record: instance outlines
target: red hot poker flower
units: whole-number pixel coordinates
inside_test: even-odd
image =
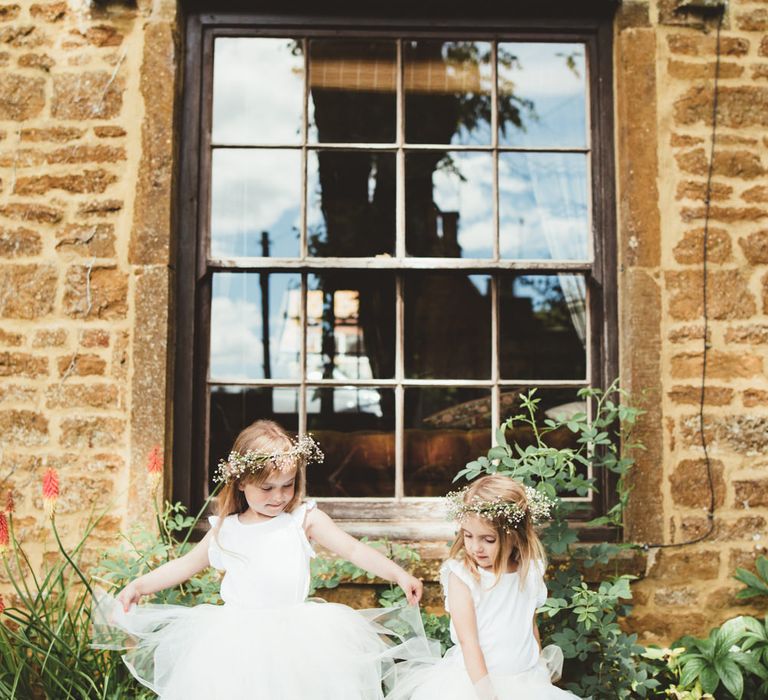
[[[6,607],[5,604],[2,594],[0,594],[0,616],[4,612]]]
[[[163,456],[159,446],[154,446],[151,450],[148,458],[147,467],[148,474],[158,474],[163,472]]]
[[[56,502],[59,496],[59,482],[58,473],[55,468],[49,468],[43,477],[42,489],[45,506],[48,517],[52,517],[55,509]]]
[[[4,512],[0,512],[0,554],[4,554],[7,550],[10,543],[8,521]]]
[[[150,477],[152,489],[156,488],[162,478],[163,468],[163,455],[159,446],[154,446],[149,453],[147,464],[147,471]]]

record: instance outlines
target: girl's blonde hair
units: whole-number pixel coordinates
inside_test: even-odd
[[[517,563],[519,576],[520,586],[524,586],[532,561],[541,561],[542,567],[546,567],[546,552],[535,530],[532,517],[528,507],[528,500],[524,486],[510,477],[498,475],[489,475],[477,479],[471,483],[464,493],[463,502],[467,504],[480,501],[512,503],[525,510],[525,515],[520,522],[511,527],[508,519],[502,514],[492,517],[482,517],[482,521],[487,523],[494,530],[499,542],[499,548],[492,567],[497,582],[506,571],[509,561]],[[450,557],[461,561],[477,580],[480,576],[477,566],[465,549],[463,532],[460,528],[450,551]]]
[[[244,513],[249,507],[240,486],[245,483],[262,484],[275,472],[288,473],[295,467],[295,489],[293,497],[283,511],[290,512],[300,504],[304,490],[306,461],[301,457],[290,455],[291,464],[286,462],[286,458],[265,461],[262,467],[254,471],[247,471],[241,476],[224,483],[217,496],[215,511],[219,519],[216,530],[220,528],[224,518],[230,515]],[[294,444],[287,432],[277,423],[267,420],[257,420],[239,433],[233,444],[232,451],[244,456],[249,452],[271,455],[290,451]]]

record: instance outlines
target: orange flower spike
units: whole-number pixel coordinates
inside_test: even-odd
[[[48,517],[52,517],[55,510],[55,506],[59,496],[59,479],[57,470],[53,468],[49,468],[43,477],[42,489],[43,491],[43,498],[45,505],[46,513]]]
[[[154,446],[150,452],[147,463],[147,471],[150,477],[151,485],[153,490],[157,487],[162,477],[163,469],[163,455],[159,446]]]
[[[4,612],[6,608],[5,602],[3,598],[2,594],[0,594],[0,614],[1,616]]]
[[[0,554],[4,554],[7,550],[10,543],[9,528],[7,518],[5,512],[0,512]]]

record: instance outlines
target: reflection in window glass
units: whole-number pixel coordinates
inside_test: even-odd
[[[301,289],[299,274],[217,273],[213,275],[211,308],[210,361],[209,375],[212,379],[238,381],[269,378],[280,379],[294,379],[299,376],[299,361],[301,337],[299,318]]]
[[[406,252],[412,256],[490,258],[493,252],[493,210],[492,159],[490,153],[434,152],[411,153],[406,156]]]
[[[473,145],[488,145],[491,141],[490,125],[492,81],[491,44],[487,42],[458,41],[412,40],[404,43],[405,130],[407,143],[419,143]]]
[[[394,495],[395,445],[394,390],[371,387],[344,387],[322,388],[307,388],[307,428],[318,441],[326,457],[321,465],[312,465],[307,471],[307,493],[312,496],[345,497],[390,497]]]
[[[253,144],[257,143],[288,144],[298,143],[301,139],[303,106],[303,78],[304,66],[300,43],[290,39],[256,38],[223,38],[215,39],[214,49],[212,141],[216,144]]]
[[[311,380],[324,378],[339,380],[352,379],[390,378],[394,375],[395,336],[395,302],[394,279],[391,274],[371,272],[333,272],[308,276],[307,323],[307,377]]]
[[[499,276],[500,322],[500,372],[503,379],[586,379],[586,339],[588,326],[586,312],[586,290],[584,278],[579,275],[560,274],[552,275],[509,275]]]
[[[531,147],[585,147],[587,143],[587,114],[585,48],[582,44],[528,43],[500,43],[498,49],[499,113],[499,145]]]
[[[310,116],[309,141],[317,143],[395,143],[397,46],[391,41],[319,39],[310,42]]]
[[[587,158],[584,154],[505,153],[499,155],[500,255],[505,258],[532,259],[585,260],[591,257],[589,250],[589,212],[587,182]]]
[[[482,275],[428,273],[406,277],[405,292],[405,373],[408,378],[434,379],[490,379],[491,351],[491,324],[490,277]]]
[[[215,149],[212,156],[211,195],[211,254],[215,257],[246,256],[294,257],[299,255],[299,227],[301,192],[301,160],[299,151],[267,150]]]
[[[296,433],[298,429],[299,390],[295,388],[261,387],[240,387],[213,385],[210,389],[210,427],[208,468],[209,488],[213,487],[211,480],[220,459],[226,459],[239,432],[256,420],[267,419],[276,421],[290,433]]]
[[[443,496],[453,488],[452,480],[456,473],[471,460],[486,452],[490,447],[491,423],[491,392],[486,389],[458,388],[405,388],[405,458],[404,473],[405,495],[410,496]]]
[[[395,199],[396,193],[395,154],[364,151],[318,151],[310,154],[308,162],[307,213],[308,247],[311,256],[355,257],[394,254],[395,238]]]

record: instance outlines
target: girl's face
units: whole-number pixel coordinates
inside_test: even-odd
[[[251,482],[241,483],[237,486],[243,493],[250,510],[261,519],[274,517],[280,514],[292,499],[295,492],[296,470],[286,471],[272,470],[266,480],[258,484]]]
[[[484,519],[475,515],[467,515],[462,521],[461,526],[465,550],[479,568],[492,568],[497,556],[500,545],[499,538],[494,528]]]

